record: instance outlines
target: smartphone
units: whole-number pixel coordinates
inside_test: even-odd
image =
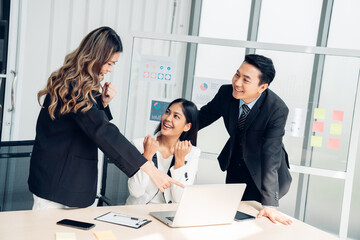
[[[255,219],[255,217],[239,211],[237,211],[236,215],[234,220],[239,221],[254,219]]]
[[[57,224],[60,225],[72,227],[80,229],[87,230],[92,228],[96,225],[94,224],[85,222],[77,221],[68,219],[64,219],[59,221],[58,220]]]

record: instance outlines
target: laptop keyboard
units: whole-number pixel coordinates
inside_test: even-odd
[[[175,217],[166,217],[166,219],[171,220],[169,221],[173,222],[174,218]]]

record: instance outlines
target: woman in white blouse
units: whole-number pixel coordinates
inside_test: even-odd
[[[146,159],[157,167],[161,171],[165,172],[175,180],[183,184],[184,186],[193,184],[195,179],[198,167],[198,162],[200,154],[200,149],[196,147],[197,134],[198,130],[198,109],[194,103],[185,99],[179,98],[170,103],[166,111],[162,117],[161,122],[155,131],[156,139],[149,135],[142,139],[135,139],[133,143],[137,149],[141,152]],[[170,188],[166,188],[163,194],[152,182],[148,175],[140,169],[137,173],[128,180],[128,184],[130,195],[125,204],[171,203],[174,202],[179,202],[184,189],[173,184]]]

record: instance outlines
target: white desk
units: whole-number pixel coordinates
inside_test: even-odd
[[[334,236],[295,219],[293,220],[293,224],[289,226],[285,226],[281,224],[273,224],[266,218],[236,222],[229,225],[222,225],[201,227],[181,228],[170,228],[147,214],[151,211],[157,211],[176,210],[177,204],[161,204],[155,205],[97,207],[81,209],[71,209],[69,210],[61,209],[26,211],[0,212],[0,240],[54,240],[56,232],[75,232],[78,240],[96,240],[93,232],[110,230],[116,235],[117,240],[124,239],[164,240],[173,239],[177,239],[181,240],[188,239],[218,239],[222,240],[233,239],[260,239],[291,240],[300,239],[304,240],[317,239],[315,240],[324,239],[329,240],[338,238]],[[122,226],[94,220],[93,219],[110,211],[138,217],[152,219],[152,222],[139,229],[134,229]],[[81,230],[58,225],[55,223],[63,218],[67,218],[87,222],[96,223],[95,227],[89,230]],[[255,216],[260,208],[260,205],[256,202],[242,202],[239,208],[239,210]]]

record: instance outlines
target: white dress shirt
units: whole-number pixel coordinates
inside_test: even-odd
[[[184,189],[174,184],[171,185],[171,188],[165,189],[163,194],[153,183],[148,175],[140,169],[137,173],[128,180],[128,185],[130,194],[125,204],[136,204],[159,203],[166,203],[179,202]],[[170,169],[171,176],[174,180],[183,184],[184,186],[193,184],[195,180],[198,167],[198,163],[200,155],[200,149],[194,146],[192,146],[190,153],[185,156],[185,160],[186,164],[176,170],[173,165]],[[167,173],[169,169],[173,156],[172,155],[166,159],[162,157],[160,152],[156,152],[158,167],[160,171]],[[144,138],[136,139],[132,142],[137,149],[142,153],[144,152],[143,142]]]

